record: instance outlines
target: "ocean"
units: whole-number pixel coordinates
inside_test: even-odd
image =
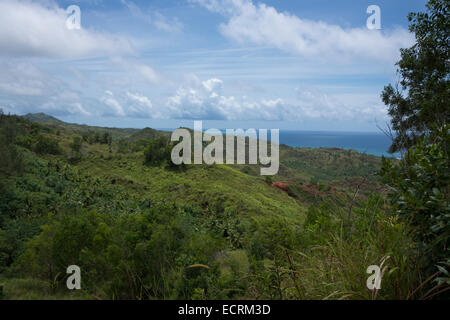
[[[280,129],[280,144],[284,144],[293,147],[317,148],[326,147],[333,147],[350,150],[351,149],[359,152],[377,156],[395,157],[399,158],[399,154],[390,154],[387,151],[391,144],[391,140],[387,136],[380,132],[352,132],[318,131],[309,131],[287,130]],[[172,131],[175,129],[169,129],[165,128],[160,130]],[[224,134],[225,134],[225,129],[218,129]],[[268,134],[268,138],[270,141],[270,129]]]
[[[294,147],[309,147],[313,148],[328,147],[333,147],[345,149],[352,149],[362,153],[378,156],[394,157],[392,156],[399,156],[390,154],[387,151],[391,144],[391,140],[387,136],[382,133],[362,132],[342,132],[320,131],[304,131],[280,130],[280,143],[283,144]]]

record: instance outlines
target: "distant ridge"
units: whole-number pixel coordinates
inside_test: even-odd
[[[64,122],[54,117],[47,114],[40,112],[42,113],[29,113],[23,116],[22,117],[32,122],[41,122],[57,124],[61,124]]]
[[[58,119],[50,115],[40,112],[42,113],[29,113],[21,117],[29,121],[34,122],[40,123],[44,125],[56,128],[63,128],[72,132],[79,135],[82,135],[87,132],[103,134],[107,132],[111,134],[114,138],[118,139],[125,138],[129,138],[134,135],[136,136],[131,140],[137,140],[140,138],[153,138],[159,135],[167,135],[167,133],[163,133],[153,129],[147,128],[143,130],[139,129],[129,128],[116,128],[96,126],[91,126],[84,124],[68,123],[64,121]]]

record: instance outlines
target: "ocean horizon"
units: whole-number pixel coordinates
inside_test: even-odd
[[[376,156],[381,156],[398,158],[399,154],[391,154],[387,151],[391,145],[391,141],[383,132],[354,132],[332,131],[317,131],[295,130],[290,130],[280,129],[280,133],[279,137],[280,143],[291,147],[312,148],[338,148],[348,150],[354,150],[360,153],[364,153]],[[173,131],[173,128],[160,128],[157,130]],[[225,129],[218,129],[223,133],[225,134]],[[269,135],[268,139],[270,140],[270,130],[268,130]],[[208,128],[204,128],[205,132]]]
[[[383,133],[371,132],[347,132],[325,131],[307,131],[285,130],[280,130],[280,143],[293,147],[316,148],[338,148],[356,151],[377,156],[396,157],[399,155],[391,154],[388,151],[392,141]]]

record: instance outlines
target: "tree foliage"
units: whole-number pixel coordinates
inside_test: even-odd
[[[168,160],[170,160],[170,149],[167,137],[159,137],[149,141],[147,146],[144,152],[145,158],[145,163],[152,165],[159,165]]]
[[[449,158],[450,152],[450,125],[439,130],[433,139],[429,136],[423,135],[400,162],[394,165],[390,160],[385,160],[381,172],[384,181],[389,187],[389,196],[394,209],[400,216],[410,221],[415,228],[415,237],[419,242],[419,246],[423,252],[426,266],[431,273],[436,265],[445,263],[450,256],[450,208],[449,204],[450,186]]]
[[[79,155],[81,151],[83,141],[81,137],[77,136],[76,136],[72,138],[74,139],[73,140],[70,146],[72,151],[77,155]]]
[[[393,143],[389,151],[394,152],[410,148],[422,133],[426,133],[431,130],[430,125],[435,124],[441,127],[448,123],[450,114],[449,101],[450,95],[449,72],[449,45],[450,33],[449,0],[430,0],[427,5],[429,12],[421,13],[410,13],[408,18],[411,23],[409,28],[415,35],[416,44],[409,48],[401,49],[401,60],[397,63],[400,77],[400,86],[391,84],[385,87],[382,96],[382,100],[388,106],[391,119],[391,125],[394,132]]]
[[[424,277],[431,279],[439,275],[435,280],[439,283],[433,288],[430,282],[422,284],[432,291],[437,288],[448,295],[450,280],[450,214],[449,199],[450,191],[449,184],[450,178],[449,159],[450,128],[448,121],[450,113],[449,102],[449,53],[450,19],[448,13],[450,1],[446,0],[430,0],[427,5],[428,13],[412,13],[408,16],[410,23],[410,31],[415,33],[416,44],[410,48],[401,50],[401,60],[397,63],[399,67],[401,91],[391,85],[386,86],[382,94],[382,99],[389,108],[392,128],[395,132],[390,152],[405,151],[399,163],[384,159],[381,172],[382,179],[389,189],[388,197],[395,213],[414,227],[414,237],[420,258],[417,262]]]

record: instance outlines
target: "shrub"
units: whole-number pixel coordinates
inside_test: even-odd
[[[173,206],[160,205],[149,209],[141,214],[103,214],[90,210],[69,211],[53,217],[49,224],[42,226],[42,233],[27,243],[27,249],[15,266],[25,274],[52,281],[56,276],[60,282],[64,283],[65,270],[70,265],[75,264],[81,268],[84,286],[86,290],[106,298],[132,299],[141,298],[191,298],[199,286],[204,292],[208,292],[209,278],[214,272],[187,272],[186,267],[194,263],[207,264],[220,248],[214,237],[204,233],[195,233]]]
[[[448,125],[430,134],[421,136],[415,146],[411,147],[398,164],[393,164],[391,160],[384,159],[381,174],[383,181],[390,187],[389,198],[393,208],[399,216],[412,223],[415,228],[415,237],[419,242],[428,272],[433,272],[433,268],[442,261],[446,260],[450,255],[450,209],[449,204],[450,184],[449,158],[450,146],[450,126]]]
[[[38,135],[36,138],[36,142],[32,150],[39,154],[49,154],[58,155],[62,153],[62,150],[59,145],[58,141],[52,138],[43,136],[44,135]]]
[[[145,160],[145,164],[154,165],[159,165],[165,162],[170,159],[170,150],[167,138],[162,137],[150,140],[144,152]]]
[[[384,206],[384,199],[376,194],[360,205],[354,207],[350,219],[334,203],[324,203],[312,206],[308,211],[307,218],[303,230],[294,231],[293,226],[275,223],[271,226],[265,223],[257,234],[259,239],[253,243],[255,250],[251,250],[252,271],[250,275],[251,290],[262,299],[409,299],[415,291],[415,298],[420,297],[423,292],[417,289],[420,284],[415,263],[416,257],[408,226],[386,212]],[[382,265],[386,267],[382,280],[382,290],[372,291],[366,287],[367,267],[371,265]],[[256,257],[261,252],[271,253],[263,257]],[[343,227],[350,224],[350,228]]]
[[[73,137],[73,141],[70,146],[72,151],[77,155],[79,155],[81,151],[82,146],[82,142],[83,142],[82,138],[78,136],[74,136],[76,137]]]

